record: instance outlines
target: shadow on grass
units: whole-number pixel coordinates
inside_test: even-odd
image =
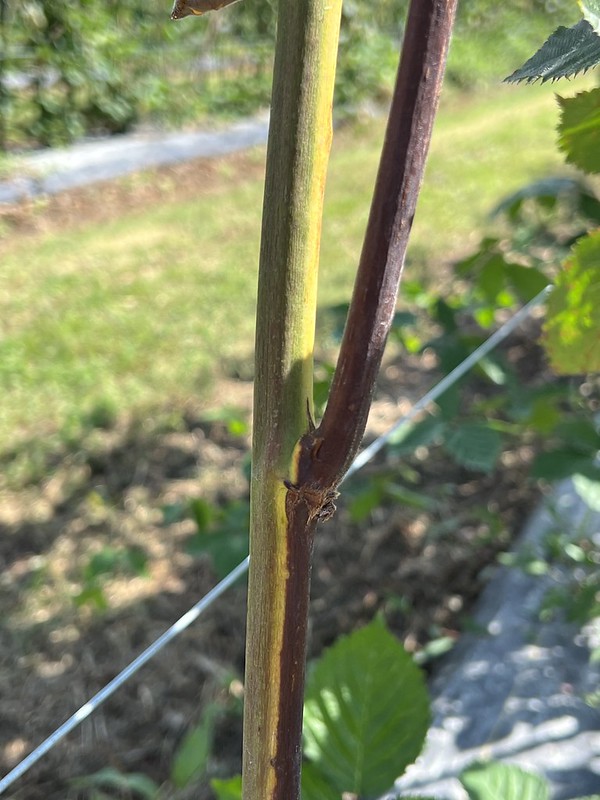
[[[7,771],[133,659],[215,584],[215,573],[206,557],[195,561],[186,551],[186,542],[197,526],[188,510],[191,499],[204,498],[208,507],[247,496],[248,485],[241,468],[248,445],[246,437],[229,433],[227,420],[202,421],[201,417],[179,413],[177,423],[153,425],[142,419],[87,431],[81,440],[45,449],[45,480],[5,492],[0,527],[0,600],[4,613],[0,626],[0,769]],[[16,800],[81,796],[67,788],[68,780],[110,765],[125,771],[145,771],[160,783],[168,777],[172,753],[184,732],[198,720],[202,705],[228,693],[230,683],[242,675],[245,619],[244,589],[235,588],[168,647],[18,783],[11,796]],[[224,747],[223,776],[240,770],[234,754],[239,747]],[[231,720],[216,737],[239,739],[240,719]]]

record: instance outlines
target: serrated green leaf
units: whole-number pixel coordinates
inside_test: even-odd
[[[600,283],[600,231],[596,231],[578,241],[558,276],[555,287],[548,300],[547,315],[544,330],[545,335],[544,344],[550,357],[553,369],[560,374],[579,374],[600,371]]]
[[[585,563],[586,559],[586,552],[582,547],[572,542],[567,542],[564,547],[564,554],[573,561],[577,563]],[[600,501],[600,484],[596,482],[597,497]],[[574,476],[577,477],[586,477],[584,476]]]
[[[571,449],[594,456],[600,448],[600,433],[591,421],[584,419],[573,419],[561,422],[556,428],[555,434],[562,439],[567,445]]]
[[[458,381],[452,385],[436,400],[436,404],[439,410],[442,420],[451,421],[455,419],[459,412],[462,402],[461,385],[462,381]]]
[[[214,569],[219,578],[223,578],[242,560],[248,555],[249,541],[249,503],[245,501],[234,501],[226,505],[221,514],[221,519],[218,525],[211,530],[198,532],[187,540],[186,549],[189,554],[196,557],[205,554],[211,558]]]
[[[558,128],[558,143],[560,148],[566,155],[567,161],[586,172],[600,172],[600,87],[593,90],[579,93],[573,97],[565,98],[556,96],[561,110],[561,115]]]
[[[147,572],[147,556],[141,548],[133,547],[119,548],[105,547],[100,551],[92,556],[84,569],[85,580],[92,582],[99,576],[118,574],[120,572],[131,572],[139,576]]]
[[[592,27],[594,29],[595,33],[600,35],[600,0],[579,0],[579,4],[581,8],[584,17]]]
[[[550,399],[541,397],[534,401],[527,419],[527,423],[530,428],[546,436],[552,432],[556,427],[561,418],[561,413],[556,407],[555,403]]]
[[[217,796],[217,800],[241,800],[242,796],[242,776],[240,775],[225,780],[215,779],[211,780],[211,787]]]
[[[352,521],[358,523],[362,522],[369,516],[371,512],[381,504],[383,497],[383,487],[380,481],[370,481],[364,489],[356,494],[349,503],[349,510]]]
[[[550,480],[550,481],[563,479],[576,474],[585,474],[589,476],[594,470],[594,462],[591,456],[583,454],[578,450],[563,448],[540,454],[533,461],[530,471],[531,478]]]
[[[216,716],[218,711],[216,706],[208,705],[199,724],[186,733],[175,754],[171,769],[171,779],[176,788],[184,788],[194,780],[198,779],[205,773],[212,746]]]
[[[431,445],[439,441],[443,436],[446,426],[445,422],[434,416],[429,416],[420,422],[413,425],[408,424],[403,426],[388,439],[390,450],[395,453],[400,454],[413,453],[418,447]]]
[[[110,574],[116,572],[118,568],[121,556],[121,551],[116,548],[110,547],[105,547],[90,558],[84,569],[84,573],[86,580],[92,580],[98,576]]]
[[[109,606],[107,598],[101,586],[93,582],[85,586],[84,589],[73,597],[73,601],[77,607],[81,607],[87,604],[91,604],[99,611],[106,611]]]
[[[492,470],[502,449],[502,440],[500,435],[497,431],[482,423],[467,423],[456,429],[445,441],[445,448],[457,463],[470,469],[488,472]]]
[[[485,261],[498,245],[500,240],[496,238],[484,237],[479,244],[479,249],[475,252],[461,260],[454,262],[453,268],[457,275],[461,277],[467,277],[477,273]],[[490,215],[494,216],[495,211]]]
[[[195,498],[190,501],[189,505],[190,511],[198,529],[198,531],[202,533],[208,530],[215,514],[214,507],[207,501],[201,498]]]
[[[438,506],[438,502],[431,496],[422,492],[417,492],[409,489],[401,484],[394,483],[390,483],[385,486],[385,495],[397,503],[407,507],[411,507],[431,511],[435,510]]]
[[[493,218],[501,214],[507,214],[514,221],[518,216],[524,201],[534,200],[542,205],[548,200],[581,193],[583,189],[581,182],[572,178],[556,177],[551,177],[529,183],[503,198],[489,215]]]
[[[189,554],[196,557],[205,554],[210,557],[216,574],[220,579],[225,577],[234,567],[248,555],[249,549],[249,537],[247,531],[215,531],[210,533],[202,534],[198,533],[189,539],[186,545],[186,549]]]
[[[182,521],[187,516],[188,510],[188,504],[180,501],[177,502],[163,505],[161,509],[163,516],[162,524],[168,526]]]
[[[547,562],[543,560],[539,560],[533,559],[524,567],[524,572],[529,575],[536,576],[540,576],[547,575],[549,571],[549,566]]]
[[[476,322],[483,330],[487,330],[492,327],[495,321],[495,313],[496,309],[492,305],[488,305],[474,310],[473,315]],[[498,299],[498,305],[500,305],[500,296]],[[502,296],[506,293],[502,292]]]
[[[582,191],[579,196],[578,207],[579,205],[579,210],[583,216],[587,218],[596,225],[600,224],[600,201],[594,196],[588,192]]]
[[[392,325],[392,329],[397,328],[401,328],[409,326],[413,326],[417,323],[417,318],[415,314],[411,312],[405,311],[399,311],[394,314]]]
[[[497,296],[504,287],[505,281],[505,258],[499,253],[494,253],[490,257],[480,271],[476,279],[477,284],[486,299],[491,303],[495,303]]]
[[[139,795],[142,798],[147,798],[147,800],[152,800],[158,797],[160,790],[158,785],[146,775],[139,773],[132,773],[126,776],[127,779],[126,784],[127,790],[131,793]]]
[[[414,654],[413,659],[417,664],[422,665],[428,663],[437,658],[447,653],[455,647],[456,641],[455,637],[445,636],[430,641],[420,650]]]
[[[495,357],[492,355],[481,358],[478,364],[479,369],[485,374],[490,381],[499,386],[505,386],[509,378],[509,374],[504,365]]]
[[[340,793],[336,791],[314,763],[305,760],[302,767],[301,782],[301,800],[340,800]]]
[[[586,19],[569,28],[559,26],[540,49],[522,66],[505,79],[506,82],[518,82],[522,81],[531,82],[538,80],[542,82],[572,76],[596,66],[600,61],[600,38]]]
[[[469,794],[470,800],[548,800],[549,794],[548,784],[542,777],[525,771],[513,765],[494,763],[473,765],[461,773],[459,778]]]
[[[527,303],[539,294],[549,283],[548,278],[541,272],[533,267],[527,267],[517,264],[511,263],[506,265],[506,273],[509,281],[515,290],[522,302]]]
[[[322,657],[310,676],[306,694],[304,721],[304,754],[338,793],[348,791],[363,796],[377,795],[390,787],[395,779],[417,756],[422,748],[429,721],[429,704],[423,676],[410,657],[380,621],[377,620],[352,635],[341,638]]]
[[[591,479],[584,475],[578,474],[573,476],[573,484],[577,493],[591,510],[600,512],[600,481]]]
[[[123,565],[125,570],[138,576],[149,577],[148,564],[148,556],[141,548],[132,546],[127,548],[124,552],[123,557]]]
[[[107,767],[91,775],[80,778],[72,782],[73,786],[80,788],[96,787],[114,789],[132,794],[145,800],[155,800],[159,795],[159,786],[147,776],[141,773],[123,773],[113,768]]]
[[[226,427],[228,432],[234,436],[243,436],[247,433],[249,426],[244,411],[236,407],[228,406],[225,406],[207,411],[202,414],[202,422],[222,422]]]
[[[452,333],[458,330],[458,325],[456,321],[456,311],[442,298],[438,299],[433,308],[433,313],[435,318],[443,328],[446,333]]]

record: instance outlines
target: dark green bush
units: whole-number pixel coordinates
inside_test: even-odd
[[[0,0],[0,84],[4,89],[0,97],[4,122],[0,137],[0,145],[58,145],[85,135],[125,132],[140,120],[178,126],[206,116],[248,115],[269,104],[277,0],[248,0],[219,13],[171,24],[167,0],[107,0],[101,4],[85,0]],[[548,12],[560,23],[570,22],[541,0],[517,0],[508,7],[486,0],[466,0],[460,7],[457,28],[450,54],[448,77],[461,90],[498,80],[520,56],[541,42],[548,27]],[[374,6],[366,0],[344,1],[336,91],[336,107],[341,114],[354,113],[364,102],[385,103],[391,92],[407,1],[383,0]]]
[[[24,70],[21,74],[23,88],[13,100],[13,113],[17,117],[15,123],[27,138],[44,145],[60,144],[92,131],[116,133],[128,130],[137,118],[137,102],[135,81],[129,81],[120,64],[132,48],[110,23],[110,16],[107,9],[92,8],[90,3],[71,3],[64,0],[36,0],[17,7],[14,12],[19,48],[25,57],[18,62]]]

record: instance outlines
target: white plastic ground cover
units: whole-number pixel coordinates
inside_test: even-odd
[[[448,800],[469,800],[456,775],[476,761],[502,760],[547,777],[552,800],[589,796],[600,793],[600,709],[587,701],[600,687],[600,664],[590,662],[590,647],[600,647],[600,620],[592,620],[584,629],[557,619],[542,623],[539,614],[547,589],[557,585],[567,589],[574,577],[572,566],[555,564],[546,577],[532,576],[517,568],[501,567],[480,596],[473,620],[476,633],[465,633],[431,684],[434,717],[423,754],[393,788],[401,795],[423,795]],[[517,552],[540,554],[545,537],[556,532],[589,536],[600,552],[600,513],[585,504],[569,480],[558,485],[528,521],[515,548]]]
[[[21,158],[23,175],[0,182],[0,204],[14,203],[40,195],[53,195],[66,190],[116,178],[139,170],[181,162],[200,157],[218,157],[266,143],[268,131],[268,115],[263,114],[253,118],[239,121],[226,129],[177,133],[135,134],[119,135],[88,141],[66,148],[42,150]]]

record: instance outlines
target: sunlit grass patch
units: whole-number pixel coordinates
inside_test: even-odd
[[[227,161],[205,192],[200,184],[196,199],[165,202],[144,210],[126,209],[120,219],[34,239],[17,238],[4,244],[0,293],[0,449],[35,433],[54,429],[104,403],[124,412],[205,397],[213,375],[227,371],[230,364],[250,364],[252,358],[256,285],[262,199],[262,179],[231,174]],[[487,223],[487,214],[501,195],[534,178],[564,169],[554,144],[555,107],[551,87],[501,87],[480,97],[448,93],[437,121],[426,178],[415,222],[407,270],[411,277],[434,276],[453,254],[465,252]],[[335,139],[326,198],[320,290],[321,306],[348,301],[361,246],[384,128],[383,119],[340,129]],[[147,175],[129,182],[153,180]]]

